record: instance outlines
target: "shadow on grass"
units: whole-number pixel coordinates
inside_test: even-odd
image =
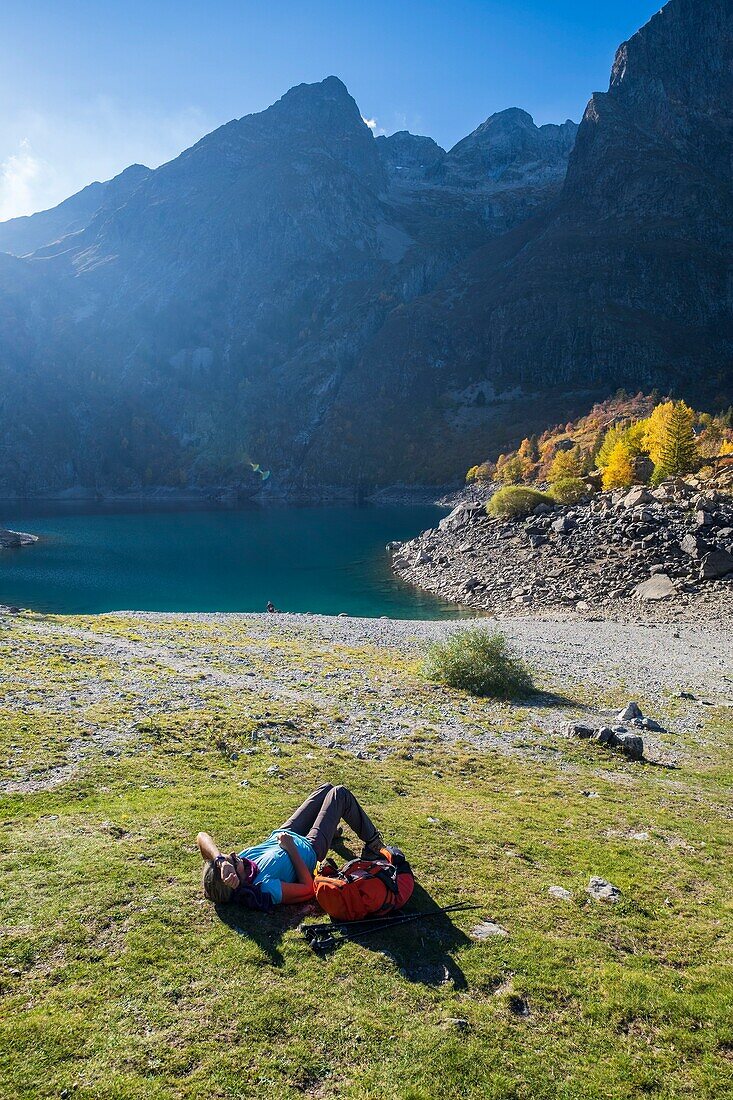
[[[435,916],[412,922],[405,927],[376,931],[368,937],[353,941],[362,949],[378,952],[390,959],[408,981],[434,986],[451,985],[456,989],[468,988],[465,976],[452,957],[452,952],[471,943],[468,937],[452,923],[449,914],[439,913],[441,907],[417,881],[412,897],[403,912],[436,912]],[[281,967],[284,961],[280,945],[285,932],[298,929],[305,920],[324,922],[328,917],[314,901],[303,905],[278,906],[270,915],[233,905],[215,907],[218,918],[234,932],[255,942],[267,957],[271,966]],[[342,840],[337,840],[333,847],[346,861],[355,855]]]
[[[380,953],[390,959],[408,981],[433,986],[451,985],[460,990],[468,988],[465,975],[453,958],[452,952],[473,942],[451,921],[450,914],[439,913],[440,906],[417,881],[413,895],[403,912],[407,915],[413,912],[437,912],[435,916],[409,923],[404,927],[378,931],[366,938],[355,941],[361,949]]]
[[[215,907],[217,915],[222,922],[239,935],[254,941],[268,958],[270,965],[280,967],[284,964],[280,943],[286,932],[298,928],[305,919],[323,915],[322,910],[313,902],[300,905],[287,905],[279,906],[270,914],[255,911],[236,905],[219,905]]]

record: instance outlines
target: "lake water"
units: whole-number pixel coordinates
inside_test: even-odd
[[[263,611],[269,599],[282,611],[406,618],[435,618],[458,614],[457,610],[396,580],[389,570],[385,544],[392,540],[405,540],[436,524],[446,512],[434,507],[347,508],[325,507],[202,511],[89,512],[85,514],[7,506],[0,512],[0,525],[41,535],[41,542],[23,549],[0,551],[0,603],[59,613],[95,613],[113,610],[196,611]]]

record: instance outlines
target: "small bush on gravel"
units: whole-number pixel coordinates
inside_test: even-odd
[[[520,518],[529,514],[540,504],[554,505],[553,497],[534,489],[521,486],[509,486],[497,491],[486,506],[488,514],[495,518],[504,519]]]
[[[556,502],[569,505],[577,503],[585,497],[589,495],[589,491],[586,485],[582,479],[574,477],[566,477],[560,479],[553,484],[551,488],[551,494]]]
[[[533,687],[531,675],[524,663],[510,651],[504,636],[498,633],[491,634],[478,626],[461,630],[443,641],[434,643],[429,649],[421,667],[422,674],[428,679],[481,696],[506,699],[529,692]]]

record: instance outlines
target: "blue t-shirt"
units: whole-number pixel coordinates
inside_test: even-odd
[[[282,903],[282,883],[296,883],[298,879],[290,856],[279,846],[277,838],[280,833],[286,833],[292,837],[303,861],[310,871],[314,871],[316,864],[316,854],[310,842],[304,837],[288,829],[278,829],[260,844],[243,850],[239,853],[242,858],[246,858],[256,863],[260,870],[254,881],[265,893],[269,894],[275,904]]]

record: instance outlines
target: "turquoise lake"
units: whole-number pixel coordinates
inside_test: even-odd
[[[70,511],[10,506],[0,512],[0,525],[40,535],[40,543],[17,550],[0,551],[0,602],[52,613],[95,613],[116,610],[143,610],[177,612],[236,611],[263,611],[269,599],[282,611],[406,618],[437,618],[458,614],[456,609],[394,579],[389,569],[385,543],[409,538],[438,523],[446,511],[433,507],[331,507],[127,512]]]

